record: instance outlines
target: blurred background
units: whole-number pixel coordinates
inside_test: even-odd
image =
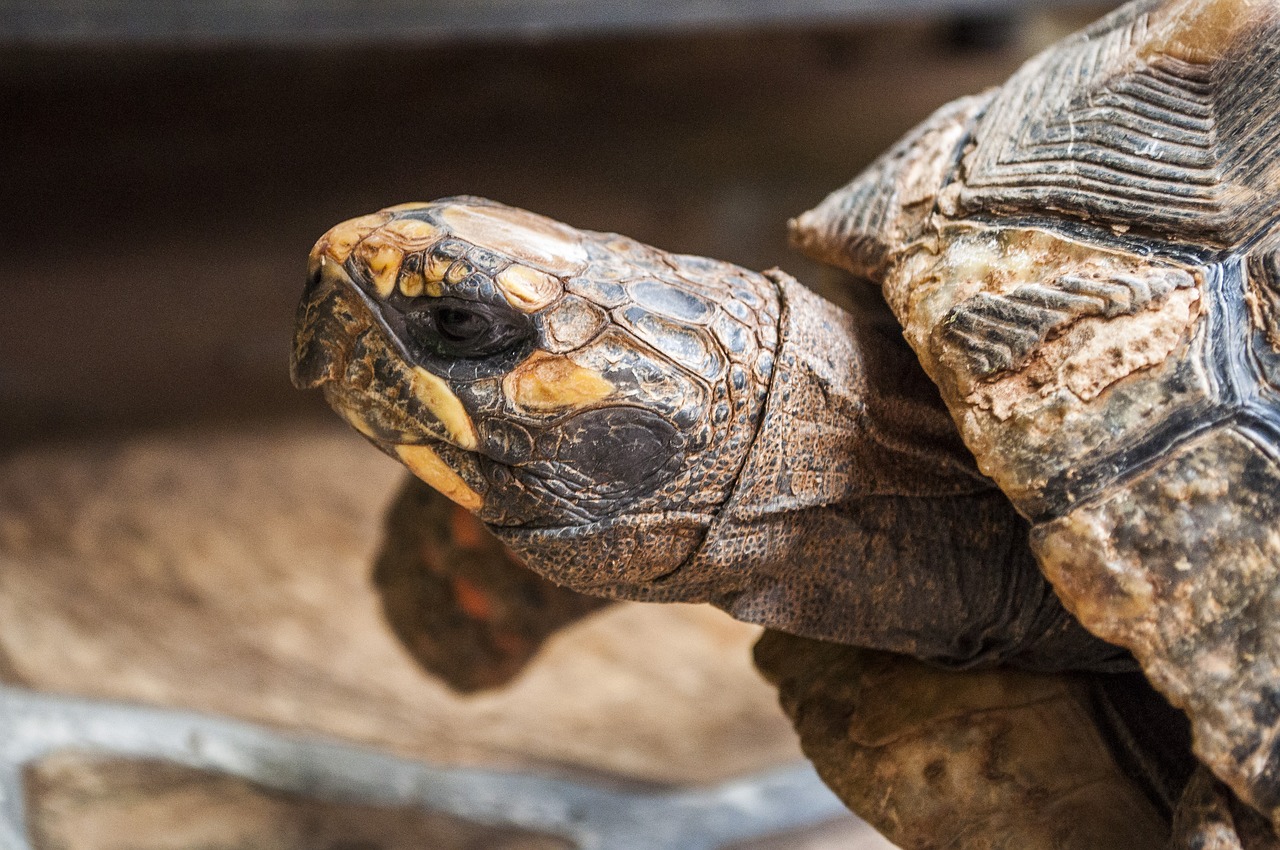
[[[293,391],[287,373],[292,317],[310,244],[333,223],[396,203],[478,193],[594,230],[619,231],[670,250],[711,255],[758,269],[777,265],[838,298],[841,281],[786,249],[785,222],[845,182],[903,132],[945,101],[999,83],[1031,53],[1104,13],[1113,4],[1003,0],[726,0],[637,4],[621,0],[444,0],[409,2],[217,0],[182,5],[144,0],[2,0],[0,13],[0,387],[0,680],[16,691],[203,712],[436,764],[534,771],[608,788],[686,788],[751,776],[800,759],[791,731],[748,663],[753,631],[702,608],[608,608],[555,640],[511,690],[462,698],[414,667],[383,625],[367,574],[399,470],[338,425],[316,394]],[[8,767],[25,771],[26,825],[37,847],[110,848],[113,833],[133,835],[131,847],[262,846],[345,848],[562,846],[440,822],[386,833],[390,815],[367,815],[383,832],[338,833],[359,816],[324,808],[297,782],[242,764],[232,780],[190,755],[181,771],[168,756],[104,756],[86,744]],[[747,847],[883,847],[856,822],[817,805],[811,823]],[[254,825],[228,838],[227,819]]]
[[[624,232],[662,247],[717,256],[757,268],[780,265],[810,282],[818,273],[785,247],[785,221],[845,182],[902,132],[947,100],[1000,82],[1027,55],[1105,11],[1099,4],[928,0],[817,0],[634,4],[620,0],[458,0],[417,3],[269,2],[8,2],[0,16],[0,157],[3,329],[0,338],[0,443],[209,419],[240,420],[315,412],[319,400],[290,390],[285,370],[291,317],[308,247],[332,223],[395,203],[469,192],[530,208],[586,228]]]

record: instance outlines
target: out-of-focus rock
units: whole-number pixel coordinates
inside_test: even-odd
[[[26,770],[29,823],[35,850],[209,850],[214,847],[241,850],[407,850],[571,850],[573,845],[565,840],[509,828],[478,825],[451,816],[412,809],[333,802],[279,793],[236,778],[159,761],[112,759],[65,752],[48,758]]]

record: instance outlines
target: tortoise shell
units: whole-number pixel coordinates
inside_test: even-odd
[[[1094,633],[1133,652],[1154,684],[1192,719],[1196,754],[1247,801],[1276,820],[1280,812],[1280,533],[1280,235],[1280,3],[1237,0],[1143,0],[1125,7],[1030,61],[1000,89],[942,108],[858,178],[791,224],[794,241],[810,254],[876,280],[984,471],[1034,523],[1031,542],[1043,569],[1070,610]]]

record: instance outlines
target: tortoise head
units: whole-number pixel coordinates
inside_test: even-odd
[[[292,370],[296,386],[322,388],[327,401],[359,432],[441,492],[475,513],[537,568],[563,584],[615,594],[668,573],[694,552],[709,521],[728,498],[759,422],[772,371],[779,316],[777,284],[768,277],[717,261],[668,254],[621,236],[580,231],[531,213],[473,197],[396,207],[337,225],[312,250],[306,291],[298,312]]]

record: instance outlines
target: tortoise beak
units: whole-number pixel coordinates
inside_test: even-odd
[[[295,317],[295,332],[290,365],[292,383],[299,389],[311,389],[341,378],[349,359],[350,338],[345,326],[352,312],[355,286],[341,265],[323,256],[313,262],[311,272]]]

